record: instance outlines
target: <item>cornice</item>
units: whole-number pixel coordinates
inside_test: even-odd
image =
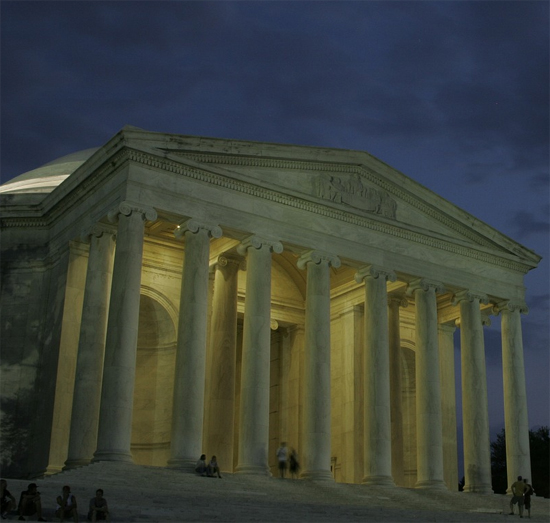
[[[373,220],[319,203],[292,196],[235,179],[183,165],[175,161],[133,150],[129,150],[130,160],[153,168],[164,170],[189,177],[193,179],[278,203],[284,205],[345,222],[385,234],[435,248],[520,272],[525,273],[531,268],[529,265],[506,259],[492,253],[485,253],[438,239],[429,237],[416,232],[405,230],[393,224]],[[330,169],[325,164],[308,162],[263,159],[255,158],[244,158],[256,165],[260,165],[260,161],[273,162],[272,166],[282,166],[282,162],[302,167],[309,165],[315,165],[315,170],[320,166],[326,166],[328,171],[338,164],[330,164]],[[350,165],[340,165],[340,169],[347,168],[350,173],[357,172],[358,167]],[[432,216],[437,216],[434,209]],[[227,157],[219,157],[220,160]]]
[[[531,265],[507,259],[493,253],[487,253],[404,229],[385,221],[373,219],[332,207],[325,204],[290,195],[218,174],[187,166],[178,162],[129,148],[123,148],[112,157],[91,176],[86,178],[74,188],[59,202],[55,202],[51,208],[47,209],[50,197],[44,202],[45,216],[37,218],[5,218],[1,220],[1,228],[18,227],[48,228],[63,211],[76,205],[83,195],[92,191],[107,175],[112,175],[114,165],[118,170],[128,161],[169,172],[290,207],[362,227],[370,230],[490,264],[523,273],[531,269]],[[222,156],[171,152],[173,154],[200,162],[249,166],[286,168],[359,174],[398,197],[477,243],[481,240],[479,236],[449,219],[435,209],[412,197],[409,193],[386,181],[371,170],[359,165],[307,161],[271,159],[248,157]],[[495,247],[490,242],[484,241],[485,246]]]

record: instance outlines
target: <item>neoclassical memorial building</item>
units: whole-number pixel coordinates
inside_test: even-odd
[[[527,312],[523,276],[540,262],[539,256],[365,152],[208,138],[150,132],[127,125],[102,147],[67,156],[16,178],[0,187],[1,249],[1,457],[4,476],[33,477],[104,460],[192,470],[200,454],[217,455],[222,471],[249,474],[276,474],[275,450],[283,440],[299,454],[302,479],[458,490],[454,340],[460,349],[465,491],[491,493],[490,448],[484,330],[492,315],[500,315],[508,476],[530,475],[528,424],[520,314]]]

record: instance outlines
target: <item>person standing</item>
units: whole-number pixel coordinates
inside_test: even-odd
[[[106,499],[102,497],[104,493],[102,489],[96,489],[96,496],[90,500],[89,507],[88,520],[94,522],[100,520],[110,521],[110,516]]]
[[[290,453],[289,462],[289,470],[292,478],[295,478],[298,474],[300,467],[296,450],[292,448]]]
[[[276,454],[278,462],[278,466],[281,478],[284,478],[287,465],[288,454],[288,450],[286,446],[286,442],[282,442],[280,447],[277,449]]]
[[[534,490],[532,486],[528,483],[528,479],[524,477],[524,483],[526,484],[527,488],[524,494],[524,505],[528,512],[528,518],[531,518],[531,495],[535,494],[534,493]]]
[[[510,515],[514,515],[514,504],[518,503],[520,519],[523,517],[524,499],[524,494],[527,489],[526,484],[522,481],[522,476],[518,476],[517,481],[512,484],[511,489],[513,496],[510,502]]]

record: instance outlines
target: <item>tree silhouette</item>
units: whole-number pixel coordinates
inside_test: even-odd
[[[532,478],[529,478],[529,482],[533,485],[536,495],[547,498],[550,497],[550,432],[548,426],[543,426],[536,430],[529,432],[531,467]],[[493,492],[501,494],[505,494],[508,487],[507,480],[506,457],[506,448],[505,431],[503,428],[500,433],[496,435],[496,440],[491,443],[491,462],[492,482]]]

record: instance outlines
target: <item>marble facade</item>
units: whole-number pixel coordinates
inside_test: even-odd
[[[0,187],[2,238],[2,467],[13,476],[30,477],[107,459],[191,470],[199,454],[216,455],[223,471],[247,474],[276,474],[275,450],[282,440],[299,452],[303,479],[457,490],[458,481],[454,352],[460,346],[466,492],[491,492],[490,457],[484,329],[488,316],[501,313],[508,475],[529,475],[528,425],[520,314],[525,312],[523,277],[540,262],[540,257],[365,152],[203,138],[148,132],[128,125],[102,147],[41,168]]]

